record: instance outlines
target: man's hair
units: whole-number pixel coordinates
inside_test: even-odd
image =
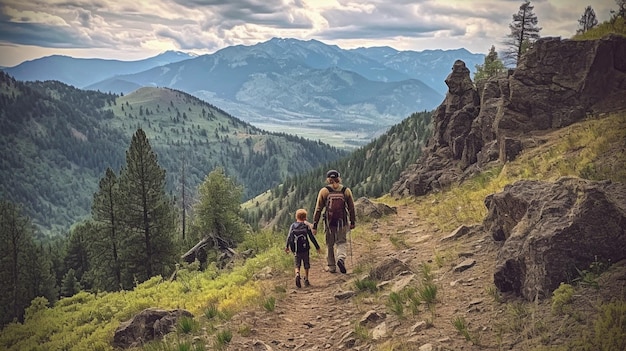
[[[307,218],[307,211],[304,209],[298,209],[295,216],[297,220],[306,220]]]
[[[331,184],[331,185],[335,183],[341,183],[341,178],[327,178],[327,184]]]

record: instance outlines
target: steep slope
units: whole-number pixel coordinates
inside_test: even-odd
[[[89,213],[93,194],[107,166],[117,171],[121,166],[132,135],[138,128],[144,129],[167,175],[168,188],[176,195],[180,192],[183,164],[185,169],[185,186],[192,195],[203,178],[216,167],[221,167],[240,184],[245,184],[244,192],[246,199],[276,185],[289,174],[307,170],[342,156],[344,152],[324,144],[289,135],[266,132],[239,120],[203,101],[181,92],[159,88],[144,88],[125,96],[79,90],[57,82],[22,83],[2,73],[0,115],[2,156],[0,192],[4,198],[22,205],[40,229],[48,233],[63,231]]]

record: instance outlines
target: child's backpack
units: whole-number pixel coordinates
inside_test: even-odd
[[[344,221],[346,212],[345,193],[346,188],[344,185],[340,191],[336,191],[330,186],[326,186],[329,191],[326,203],[326,218],[330,226],[339,226]]]
[[[308,251],[310,246],[308,238],[308,229],[306,225],[298,225],[294,224],[292,230],[294,243],[294,247],[292,247],[292,251],[296,253]]]

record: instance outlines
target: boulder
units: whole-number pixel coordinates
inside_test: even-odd
[[[149,341],[153,340],[175,330],[179,318],[184,317],[193,318],[193,315],[188,311],[182,309],[168,310],[153,308],[149,308],[140,312],[128,321],[122,322],[115,332],[112,345],[119,348],[125,348],[138,347]]]
[[[394,278],[398,275],[403,272],[411,271],[410,267],[405,263],[396,258],[385,258],[385,259],[372,268],[369,275],[370,279],[379,281],[390,280]]]
[[[398,213],[396,209],[382,203],[375,203],[371,201],[365,197],[361,197],[355,201],[355,210],[357,218],[380,218],[384,216],[389,214],[393,214]]]
[[[626,185],[621,183],[598,182],[565,176],[553,183],[540,181],[520,181],[508,186],[500,193],[489,196],[485,202],[489,212],[483,223],[483,227],[491,232],[493,238],[504,242],[497,255],[494,283],[501,292],[513,292],[529,300],[549,296],[560,284],[578,276],[578,271],[587,270],[593,262],[617,262],[626,258]]]

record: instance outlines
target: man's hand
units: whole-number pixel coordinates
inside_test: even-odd
[[[316,250],[318,255],[319,254],[321,253],[321,249],[318,249]]]
[[[290,251],[290,250],[287,246],[285,249],[286,254],[287,253],[291,252]]]
[[[355,228],[355,224],[353,223],[351,224],[350,225],[350,229],[354,229]]]
[[[316,235],[317,231],[317,229],[312,229],[313,236],[314,235]]]

